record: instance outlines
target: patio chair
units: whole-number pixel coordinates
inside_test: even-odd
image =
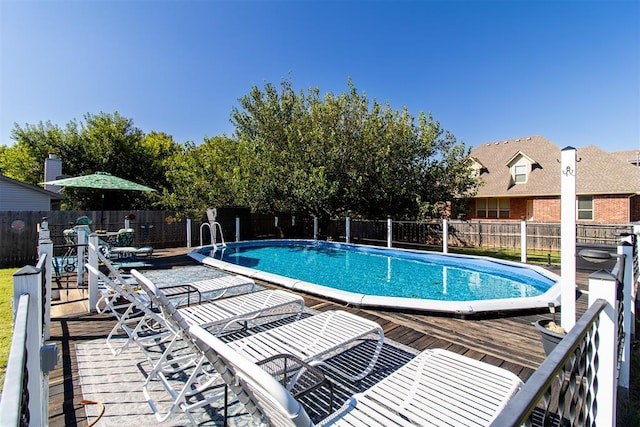
[[[126,229],[121,229],[117,232],[115,244],[108,248],[108,253],[114,258],[147,257],[153,255],[153,247],[150,246],[138,247],[133,246],[135,233],[133,229],[128,228]]]
[[[471,426],[488,426],[521,387],[522,381],[512,372],[442,349],[424,351],[402,367],[368,389],[349,398],[341,408],[321,421],[319,425],[357,426],[460,425]],[[313,426],[312,421],[302,405],[295,399],[287,388],[249,359],[205,330],[193,325],[188,332],[194,340],[196,345],[218,372],[224,373],[221,377],[259,425],[290,426]]]

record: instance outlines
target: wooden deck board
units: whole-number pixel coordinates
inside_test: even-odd
[[[365,317],[380,324],[387,338],[419,350],[430,348],[445,348],[506,369],[516,374],[526,381],[545,358],[540,338],[533,324],[536,320],[550,317],[548,313],[526,313],[508,314],[491,318],[467,319],[420,313],[409,313],[363,309],[348,307],[314,296],[304,295],[306,307],[321,311],[343,309]],[[113,319],[97,314],[80,313],[52,319],[51,341],[57,343],[61,353],[61,363],[50,375],[50,426],[87,426],[87,421],[83,405],[76,360],[75,346],[78,342],[106,337],[114,323]],[[166,251],[169,255],[163,258],[163,251],[157,251],[154,261],[163,268],[169,268],[173,265],[188,265],[193,262],[183,255],[188,252],[184,250]],[[579,315],[586,310],[586,295],[578,297],[577,308]],[[578,283],[586,285],[587,273],[578,273]]]

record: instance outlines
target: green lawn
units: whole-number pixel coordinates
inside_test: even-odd
[[[4,376],[11,342],[12,332],[12,328],[5,325],[12,325],[12,308],[13,286],[13,280],[12,275],[18,269],[14,268],[0,269],[0,323],[6,326],[0,329],[0,390],[4,382]]]

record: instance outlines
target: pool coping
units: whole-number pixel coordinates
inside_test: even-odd
[[[482,256],[458,254],[445,254],[438,252],[398,248],[386,248],[377,246],[354,244],[348,244],[340,242],[329,242],[342,246],[351,246],[381,250],[389,249],[411,253],[429,253],[462,258],[483,259],[503,264],[529,268],[550,279],[556,281],[554,285],[543,294],[533,297],[509,298],[466,301],[450,301],[384,296],[377,296],[345,291],[309,282],[241,266],[216,259],[201,253],[198,251],[211,246],[203,246],[196,248],[187,255],[193,259],[203,264],[225,271],[272,283],[289,289],[327,298],[358,307],[396,309],[432,312],[437,312],[466,315],[491,312],[514,311],[547,308],[551,302],[557,307],[560,303],[561,290],[560,285],[560,276],[539,266]],[[314,241],[303,239],[286,239],[284,240],[258,240],[235,242],[242,244],[266,244],[273,242],[309,243]]]

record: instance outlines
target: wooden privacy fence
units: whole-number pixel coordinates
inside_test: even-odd
[[[63,231],[71,227],[79,216],[87,215],[93,222],[90,227],[94,230],[99,228],[110,231],[117,231],[125,226],[125,216],[130,216],[129,225],[135,231],[134,246],[151,246],[155,248],[182,247],[186,246],[187,240],[186,229],[186,219],[176,220],[175,212],[165,211],[107,211],[103,212],[101,221],[101,211],[0,211],[0,267],[13,267],[28,264],[35,264],[37,260],[37,240],[39,225],[45,216],[49,224],[49,228],[54,245],[64,245]],[[199,221],[191,229],[192,240],[196,241],[197,237]]]
[[[449,246],[456,247],[501,248],[521,248],[521,221],[470,221],[450,220],[448,224],[449,238]],[[392,221],[392,239],[395,244],[442,246],[442,221]],[[577,244],[616,245],[620,234],[633,232],[633,226],[629,224],[590,224],[578,223],[577,228]],[[527,222],[527,246],[531,251],[560,251],[560,223],[545,223]],[[387,220],[371,220],[351,219],[351,241],[355,243],[374,243],[385,242],[387,237]],[[333,220],[326,230],[327,235],[334,239],[344,239],[344,220]]]

